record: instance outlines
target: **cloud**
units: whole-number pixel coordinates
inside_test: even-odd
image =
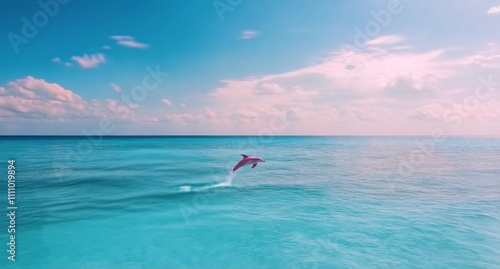
[[[464,102],[453,102],[433,103],[425,105],[416,109],[413,115],[409,118],[425,122],[436,122],[458,127],[467,120],[478,121],[500,121],[500,101],[493,99],[482,102],[477,102],[475,106]]]
[[[289,72],[241,80],[226,80],[222,81],[226,86],[215,90],[211,95],[224,100],[242,98],[255,98],[259,95],[269,95],[265,97],[259,96],[255,101],[273,99],[279,95],[278,101],[295,99],[296,101],[313,100],[317,101],[333,99],[335,96],[355,100],[361,97],[376,94],[381,94],[389,88],[393,91],[407,90],[412,89],[416,91],[432,91],[436,89],[436,81],[448,78],[453,74],[453,63],[444,59],[442,50],[437,50],[421,53],[410,53],[404,52],[390,53],[386,51],[374,51],[370,50],[359,52],[342,49],[333,53],[331,57],[318,64]]]
[[[447,116],[451,113],[451,110],[449,110],[442,106],[441,104],[437,103],[431,103],[418,108],[416,110],[414,114],[410,116],[410,119],[414,119],[423,121],[432,120],[446,120]]]
[[[61,122],[93,118],[105,118],[121,120],[133,120],[135,113],[128,106],[121,104],[114,100],[108,99],[102,102],[95,100],[86,101],[80,96],[56,83],[50,83],[42,79],[27,76],[7,83],[6,88],[0,88],[7,94],[0,99],[0,114],[5,114],[2,118],[7,119],[23,120],[39,122],[40,121],[52,121]]]
[[[199,123],[203,122],[207,119],[202,115],[194,114],[182,113],[184,114],[171,114],[166,116],[166,120],[171,123],[176,124],[184,125],[188,124]]]
[[[103,49],[110,50],[111,48],[111,46],[104,45],[106,46],[102,46]]]
[[[469,51],[441,48],[426,50],[415,48],[397,49],[404,37],[385,37],[362,49],[346,47],[337,48],[317,63],[285,72],[224,79],[207,93],[190,96],[189,106],[181,103],[166,114],[160,109],[135,116],[135,110],[110,99],[102,101],[86,100],[57,84],[29,77],[9,83],[0,88],[0,122],[10,117],[26,120],[56,120],[67,121],[84,118],[108,117],[139,121],[152,125],[162,122],[168,122],[169,131],[180,133],[257,134],[261,133],[270,134],[416,134],[429,135],[435,126],[453,127],[460,120],[463,124],[460,130],[452,130],[456,135],[468,131],[494,132],[493,127],[500,119],[500,78],[495,77],[484,83],[479,78],[497,74],[500,66],[500,48],[495,42]],[[473,96],[481,83],[488,85],[482,88],[481,94],[491,93],[491,98],[483,101],[472,111],[468,110],[469,103],[463,101],[469,96]],[[172,102],[167,99],[160,99],[164,105],[171,106]]]
[[[111,89],[118,93],[122,93],[122,90],[119,85],[118,85],[114,83],[110,83],[110,85]]]
[[[118,44],[119,44],[126,47],[144,49],[150,47],[150,45],[148,44],[142,43],[135,41],[135,38],[131,36],[126,36],[117,35],[113,36],[110,36],[110,38],[116,40]]]
[[[58,64],[65,64],[63,65],[69,67],[72,66],[71,63],[67,62],[63,62],[60,58],[61,57],[56,57],[51,60],[51,61]]]
[[[217,116],[217,114],[207,107],[205,107],[205,116],[209,118],[216,118]]]
[[[160,121],[160,119],[156,117],[142,117],[141,120],[142,118],[142,122],[149,123],[155,123]]]
[[[248,30],[246,30],[242,32],[240,36],[240,39],[252,39],[256,37],[260,34],[260,32]]]
[[[105,55],[101,53],[99,53],[90,55],[85,54],[82,56],[74,56],[70,59],[72,60],[79,64],[82,68],[92,68],[97,67],[99,64],[107,62],[106,61]]]
[[[473,66],[483,68],[500,68],[500,46],[496,43],[490,42],[486,47],[482,49],[471,55],[464,57],[460,64],[462,65]]]
[[[168,106],[172,106],[172,102],[168,99],[165,98],[161,99],[161,102],[166,105]]]
[[[370,40],[366,42],[366,45],[371,46],[389,45],[392,44],[399,43],[405,39],[401,36],[397,35],[387,35],[385,36],[381,36],[374,39]]]
[[[261,95],[272,94],[276,94],[285,93],[286,91],[283,87],[276,83],[263,83],[256,88],[255,93]]]
[[[493,6],[495,7],[491,7],[487,12],[487,14],[493,15],[494,14],[500,14],[500,6]]]
[[[359,107],[347,106],[343,108],[342,108],[339,114],[340,118],[340,119],[350,121],[356,120],[359,121],[375,121],[379,115],[377,113],[377,109],[381,109],[379,108],[367,108],[369,109]]]
[[[494,44],[490,44],[484,49],[479,49],[472,53],[457,54],[448,49],[436,49],[427,51],[406,49],[394,49],[404,37],[397,36],[380,38],[370,46],[363,49],[345,47],[337,49],[319,63],[295,70],[281,73],[222,80],[222,86],[216,88],[205,97],[200,97],[200,106],[187,109],[181,114],[169,115],[169,122],[181,124],[180,130],[188,131],[200,127],[204,118],[203,128],[211,128],[216,133],[257,133],[264,130],[268,132],[319,134],[425,134],[429,132],[419,128],[414,120],[430,124],[443,121],[421,111],[421,107],[434,103],[441,104],[442,111],[449,108],[441,102],[450,101],[457,103],[453,107],[459,107],[463,99],[477,88],[478,76],[491,71],[493,75],[500,60],[497,56],[500,51]],[[470,120],[492,121],[498,113],[493,104],[485,103]],[[472,59],[478,59],[487,65],[468,64]],[[436,113],[444,113],[437,108]]]

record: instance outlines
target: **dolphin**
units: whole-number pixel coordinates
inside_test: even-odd
[[[253,157],[243,154],[240,155],[244,158],[242,160],[235,165],[232,169],[232,173],[236,173],[234,172],[241,167],[252,164],[252,167],[250,168],[254,168],[260,162],[266,162],[261,158],[257,157]]]

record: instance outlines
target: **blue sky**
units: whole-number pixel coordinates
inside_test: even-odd
[[[116,127],[111,134],[348,134],[356,135],[413,134],[430,135],[437,127],[449,134],[473,134],[498,135],[500,115],[499,83],[500,53],[498,27],[500,23],[500,1],[412,1],[408,0],[370,1],[309,1],[301,0],[279,1],[145,1],[140,5],[131,1],[42,0],[38,1],[0,1],[1,34],[0,113],[1,134],[80,134],[87,130],[98,130],[100,121],[108,120]],[[169,74],[160,81],[152,81],[148,68]],[[486,83],[489,97],[481,98],[477,88]],[[155,89],[141,91],[145,78]],[[141,98],[126,102],[134,93]]]

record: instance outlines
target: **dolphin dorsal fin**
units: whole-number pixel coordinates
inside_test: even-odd
[[[248,155],[242,154],[240,155],[244,158],[243,159],[250,157]]]

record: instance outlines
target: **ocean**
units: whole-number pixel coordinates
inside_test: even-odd
[[[95,138],[77,137],[5,137],[0,137],[0,169],[2,176],[0,204],[4,213],[0,218],[0,268],[34,268],[38,269],[77,268],[212,268],[216,269],[233,268],[452,268],[500,268],[500,138],[474,137],[452,137],[436,139],[429,137],[308,137],[295,136],[251,137],[242,136],[116,137]],[[15,193],[15,261],[9,260],[9,235],[8,160],[15,160]],[[230,170],[241,158],[240,154],[258,156],[267,161],[252,169],[247,165],[231,175]]]

